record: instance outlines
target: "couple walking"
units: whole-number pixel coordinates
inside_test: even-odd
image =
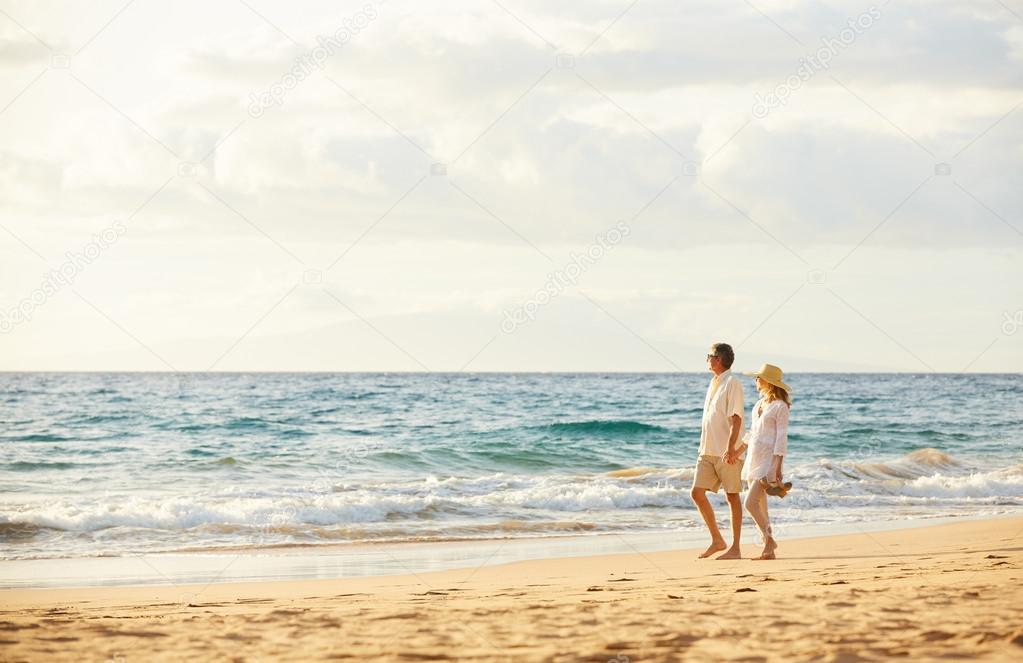
[[[743,437],[744,401],[742,383],[731,372],[735,352],[727,343],[715,343],[707,356],[708,368],[714,373],[705,398],[699,455],[691,496],[711,534],[712,542],[700,559],[725,550],[717,559],[741,559],[740,538],[743,515],[740,495],[743,481],[747,483],[746,507],[764,537],[764,549],[758,559],[774,559],[777,546],[769,521],[767,494],[778,494],[782,479],[782,462],[786,453],[790,403],[788,386],[782,381],[783,373],[776,365],[764,364],[759,371],[745,374],[756,378],[756,386],[761,397],[753,407],[749,431]],[[716,492],[723,485],[731,513],[732,545],[728,547],[717,526],[714,510],[707,496],[707,491]]]

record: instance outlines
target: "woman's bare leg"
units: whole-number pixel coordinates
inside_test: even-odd
[[[774,559],[774,552],[777,546],[772,534],[768,512],[767,496],[761,483],[757,481],[752,484],[746,498],[746,507],[760,530],[765,542],[765,546],[761,556],[754,559]]]

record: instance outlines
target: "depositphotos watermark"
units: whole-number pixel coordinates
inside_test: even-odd
[[[1003,312],[1003,321],[1001,329],[1004,334],[1008,336],[1014,335],[1023,325],[1023,309],[1021,309],[1012,314],[1007,311]]]
[[[339,28],[332,34],[326,37],[321,35],[317,37],[318,45],[296,59],[292,68],[266,90],[259,93],[251,93],[248,108],[248,115],[257,120],[270,108],[283,105],[285,97],[289,91],[295,88],[315,71],[324,68],[326,61],[379,16],[376,6],[368,4],[349,18],[343,19]]]
[[[72,285],[79,274],[122,236],[128,229],[121,221],[116,221],[96,235],[78,252],[69,251],[65,253],[66,260],[55,270],[51,270],[37,288],[14,307],[6,311],[0,309],[0,333],[8,333],[21,323],[30,321],[36,309],[43,305],[62,288]]]
[[[577,284],[579,277],[591,266],[601,259],[609,251],[631,233],[631,228],[624,222],[620,222],[604,233],[597,235],[594,244],[582,255],[570,252],[571,261],[562,268],[550,274],[543,288],[539,289],[533,296],[521,305],[512,310],[505,310],[503,319],[500,326],[503,333],[511,334],[519,327],[535,319],[538,310],[560,294],[568,286]]]
[[[873,6],[853,19],[846,20],[848,27],[842,30],[837,37],[821,38],[822,46],[813,54],[800,59],[800,64],[795,73],[788,76],[783,83],[777,86],[765,96],[756,92],[752,112],[753,116],[758,119],[764,118],[773,110],[786,104],[790,96],[817,73],[830,67],[831,60],[855,42],[857,38],[871,28],[881,17],[881,11]]]

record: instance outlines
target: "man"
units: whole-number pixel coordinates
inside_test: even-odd
[[[740,497],[743,454],[738,452],[740,435],[743,427],[744,399],[742,385],[730,370],[734,360],[734,352],[730,345],[716,342],[707,356],[708,368],[714,373],[705,400],[698,463],[691,492],[691,496],[706,524],[712,537],[711,545],[699,558],[706,558],[727,548],[717,525],[714,511],[706,494],[708,490],[716,493],[720,486],[724,487],[731,514],[732,544],[718,559],[741,559],[740,542],[742,507]]]

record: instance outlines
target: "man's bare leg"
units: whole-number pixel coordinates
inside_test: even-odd
[[[726,497],[728,501],[730,509],[733,539],[732,544],[725,553],[715,558],[720,560],[741,559],[740,539],[742,522],[742,502],[738,493],[726,493]]]
[[[709,530],[712,538],[711,544],[705,552],[698,557],[700,558],[706,558],[726,548],[726,543],[721,535],[716,522],[716,518],[712,507],[706,495],[706,489],[694,487],[691,491],[691,498],[697,507]]]

